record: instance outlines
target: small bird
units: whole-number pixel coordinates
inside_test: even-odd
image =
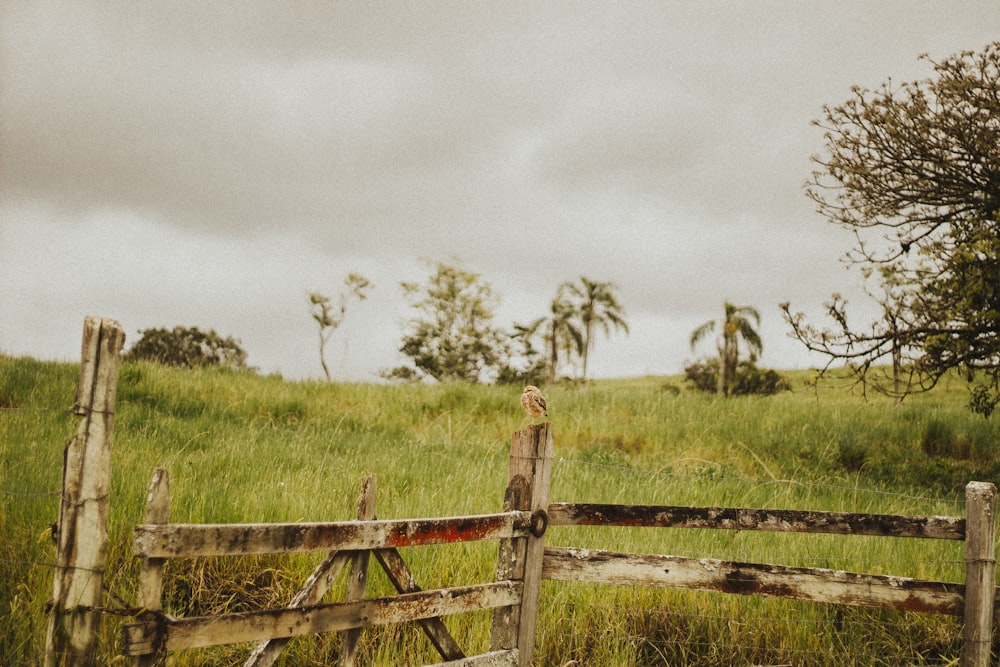
[[[537,387],[530,385],[525,387],[520,400],[522,406],[528,415],[534,419],[545,416],[548,417],[546,400],[540,392]]]

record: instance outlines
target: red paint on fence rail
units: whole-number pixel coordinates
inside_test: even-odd
[[[530,513],[525,510],[486,515],[424,519],[420,519],[280,524],[143,524],[135,527],[132,552],[137,556],[162,558],[251,555],[314,552],[334,549],[355,550],[427,545],[507,538],[523,535],[530,524]]]

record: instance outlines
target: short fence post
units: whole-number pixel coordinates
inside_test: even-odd
[[[995,549],[997,490],[993,483],[971,482],[966,486],[966,537],[965,541],[966,585],[965,589],[963,641],[961,667],[986,667],[990,665],[995,591]]]
[[[147,635],[155,638],[152,652],[138,657],[137,661],[138,667],[154,667],[166,664],[166,654],[165,639],[163,635],[162,618],[158,618],[162,611],[162,593],[164,558],[144,558],[141,566],[139,576],[139,604],[144,611],[148,622],[157,624],[156,629]],[[145,520],[147,524],[168,524],[170,508],[169,476],[165,469],[157,468],[154,472],[147,496],[147,504]]]
[[[550,421],[527,427],[513,434],[509,467],[509,479],[504,505],[504,511],[517,510],[530,511],[532,515],[532,531],[528,537],[501,541],[499,551],[498,578],[522,581],[522,597],[520,605],[495,610],[491,640],[491,650],[518,649],[520,667],[527,667],[531,663],[535,637],[541,579],[549,490],[553,449],[553,438]]]
[[[356,552],[351,556],[349,578],[347,584],[347,601],[354,601],[364,599],[366,594],[369,558],[370,552],[366,550]],[[376,515],[376,478],[374,474],[368,473],[364,478],[358,504],[358,521],[364,521],[374,520]],[[341,667],[354,667],[358,644],[361,634],[361,628],[354,628],[341,633],[341,648],[338,663]]]
[[[73,412],[84,419],[65,447],[61,502],[59,511],[56,560],[51,607],[47,627],[45,663],[47,667],[58,665],[88,666],[96,664],[97,634],[99,628],[103,578],[107,551],[107,526],[113,420],[121,351],[126,338],[121,326],[113,320],[87,316],[84,327],[81,368]]]

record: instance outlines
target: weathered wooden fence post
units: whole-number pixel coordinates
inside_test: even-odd
[[[47,627],[45,664],[49,667],[60,665],[95,665],[103,579],[107,548],[107,526],[113,420],[121,351],[126,338],[121,326],[113,320],[87,316],[84,326],[81,369],[73,412],[84,419],[65,447],[61,502],[59,510],[56,563],[53,592]]]
[[[347,584],[347,601],[354,601],[364,599],[366,595],[368,568],[370,552],[366,550],[354,553],[350,559],[350,572]],[[358,504],[358,519],[362,521],[375,519],[376,511],[376,477],[370,473],[364,478]],[[338,663],[341,667],[354,667],[358,644],[361,634],[361,628],[354,628],[341,633],[341,648]]]
[[[532,659],[539,599],[545,531],[548,523],[547,513],[553,446],[553,438],[550,421],[527,427],[513,434],[509,467],[509,479],[504,501],[504,511],[519,510],[531,512],[531,533],[528,537],[502,540],[499,547],[498,578],[522,581],[521,605],[497,609],[494,614],[491,638],[491,651],[518,649],[520,667],[528,667]]]
[[[962,667],[986,667],[990,664],[995,594],[995,550],[997,490],[993,483],[971,482],[966,486],[966,534],[965,545],[966,579],[964,606],[963,646],[961,660]]]
[[[155,667],[166,664],[166,650],[162,624],[157,616],[162,610],[162,593],[164,558],[144,558],[141,566],[139,576],[139,605],[144,609],[147,622],[155,624],[156,630],[148,634],[154,638],[151,652],[137,658],[138,667]],[[168,524],[170,508],[169,476],[165,469],[157,468],[154,472],[147,496],[147,504],[145,520],[147,524]]]

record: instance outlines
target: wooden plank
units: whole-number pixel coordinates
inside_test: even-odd
[[[386,549],[373,551],[376,558],[399,593],[414,593],[422,590],[415,580],[412,574],[397,550],[393,549]],[[423,631],[435,647],[440,655],[447,660],[458,660],[464,657],[464,653],[439,616],[417,620]]]
[[[630,554],[570,548],[546,548],[542,575],[545,579],[605,584],[651,586],[808,600],[822,602],[954,615],[962,613],[964,588],[961,584],[923,581],[893,576],[859,574],[834,570],[732,562],[705,558],[697,559],[672,556]]]
[[[494,651],[483,654],[445,662],[425,666],[427,667],[517,667],[519,663],[519,656],[517,648],[508,650]]]
[[[968,516],[968,536],[966,542],[966,590],[964,612],[962,667],[987,667],[990,663],[994,612],[995,586],[995,552],[997,489],[992,483],[972,482],[966,486],[966,504]]]
[[[291,637],[341,631],[351,628],[375,626],[408,622],[420,619],[475,611],[509,605],[520,599],[522,586],[517,582],[497,582],[434,590],[389,597],[292,609],[269,610],[227,615],[170,620],[166,621],[166,649],[171,651],[233,643],[252,642],[275,637]],[[126,656],[138,655],[148,643],[145,624],[140,623],[123,626],[122,654]]]
[[[143,524],[135,527],[132,552],[137,556],[149,558],[255,555],[274,553],[296,553],[337,550],[362,550],[451,543],[506,538],[525,534],[530,516],[528,512],[507,512],[498,514],[422,519],[276,524],[175,524],[163,525]]]
[[[498,575],[514,570],[524,586],[522,598],[517,605],[494,612],[490,650],[518,649],[520,667],[529,667],[532,661],[542,574],[545,519],[536,535],[531,532],[515,540],[500,542],[498,557]],[[550,422],[529,426],[513,434],[509,464],[508,485],[505,495],[505,508],[510,507],[529,512],[531,516],[544,516],[548,503],[553,447],[553,437]]]
[[[148,623],[156,624],[156,613],[162,611],[162,590],[164,559],[154,558],[142,559],[139,575],[139,605],[147,612],[138,616]],[[145,521],[151,524],[165,524],[169,522],[170,497],[169,477],[166,469],[158,468],[154,470],[147,495],[147,503]],[[138,667],[150,667],[165,664],[166,652],[161,633],[153,631],[149,654],[139,657],[137,663]]]
[[[108,500],[111,483],[111,451],[118,376],[125,335],[119,323],[113,320],[89,316],[85,318],[81,354],[81,365],[73,413],[83,418],[76,432],[65,446],[64,453],[61,499],[59,510],[53,593],[46,630],[45,665],[95,665],[101,616],[97,609],[101,608],[107,551]]]
[[[353,552],[331,551],[308,577],[302,588],[292,599],[288,606],[294,608],[309,606],[318,604],[351,558]],[[288,637],[261,641],[245,662],[243,667],[270,667],[290,640]],[[365,510],[366,497],[364,491],[367,478],[362,484],[363,489],[359,503],[359,515]]]
[[[365,599],[366,592],[370,551],[358,551],[353,553],[350,559],[350,569],[347,584],[346,598],[348,602]],[[358,521],[375,520],[376,490],[376,477],[370,473],[364,478],[358,504]],[[353,667],[355,662],[357,647],[361,634],[361,628],[351,628],[341,632],[341,647],[338,659],[339,667]]]
[[[833,512],[715,507],[653,506],[577,503],[551,503],[548,510],[551,525],[572,525],[692,528],[840,534],[961,540],[965,539],[966,520],[961,517],[929,516],[905,516]]]
[[[494,611],[492,620],[490,650],[504,650],[517,648],[518,617],[520,606],[515,605],[510,607],[499,608]],[[498,546],[497,580],[511,580],[522,581],[524,576],[524,539],[500,539]],[[528,506],[527,499],[530,492],[528,479],[519,474],[510,479],[504,495],[503,510],[509,511]]]
[[[288,606],[292,608],[300,608],[314,606],[320,602],[330,586],[347,564],[353,552],[330,552],[308,577],[301,590],[293,597]],[[261,641],[245,662],[243,667],[270,667],[290,640],[286,638],[271,638]]]

